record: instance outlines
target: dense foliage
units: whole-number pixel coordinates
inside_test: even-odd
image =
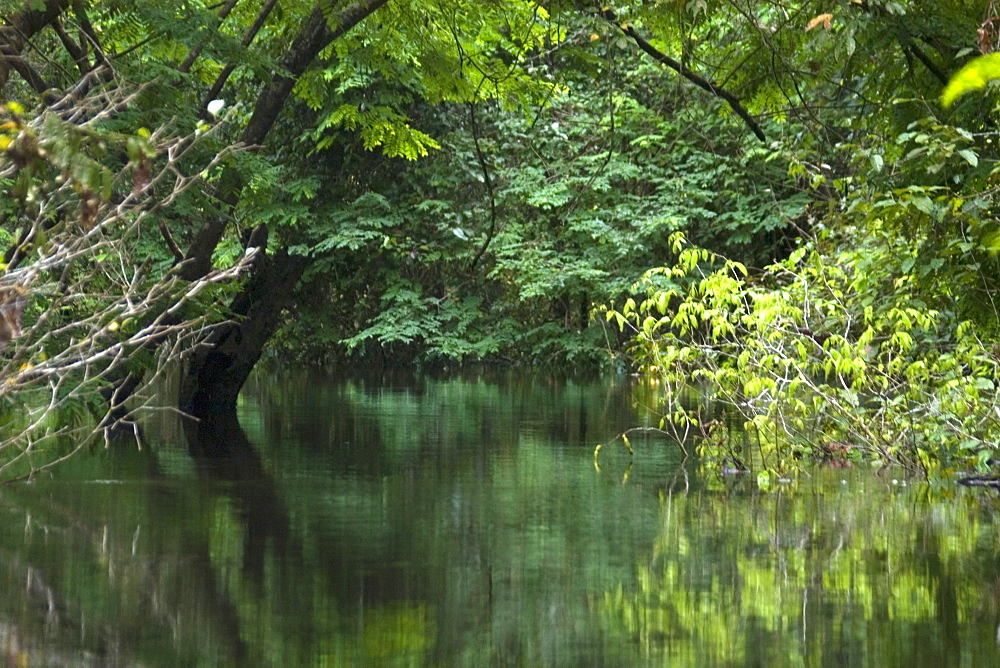
[[[989,464],[997,429],[994,405],[997,263],[995,95],[987,55],[997,48],[999,22],[991,2],[713,0],[633,2],[379,0],[203,3],[35,1],[3,3],[1,83],[5,104],[0,132],[4,263],[0,303],[9,328],[3,398],[13,419],[10,445],[64,435],[57,412],[113,423],[137,405],[143,386],[181,359],[180,407],[200,417],[233,410],[239,388],[264,351],[284,359],[317,362],[460,364],[477,361],[655,368],[668,391],[663,427],[702,435],[705,452],[778,475],[806,455],[869,457],[931,469]],[[689,407],[691,391],[735,407],[725,420]],[[755,458],[731,448],[744,427],[758,447]],[[960,82],[940,105],[944,84],[967,63]]]
[[[755,467],[764,486],[805,457],[833,460],[895,462],[930,473],[975,465],[986,470],[994,458],[1000,413],[996,401],[998,312],[995,306],[998,228],[995,217],[996,139],[991,94],[967,96],[949,113],[937,104],[944,77],[972,53],[991,50],[989,14],[962,17],[947,2],[921,12],[903,3],[871,3],[847,12],[818,15],[806,25],[782,26],[775,32],[814,33],[805,43],[827,53],[813,69],[837,82],[835,88],[796,86],[806,125],[835,134],[834,142],[794,141],[788,148],[797,159],[791,173],[807,181],[815,195],[796,251],[760,271],[675,236],[675,263],[649,272],[635,285],[639,295],[608,311],[607,318],[635,331],[637,356],[661,375],[667,397],[662,427],[683,437],[698,435],[702,451],[739,468]],[[691,391],[731,407],[733,412],[717,416],[688,401]],[[833,92],[842,104],[822,104]],[[847,47],[848,57],[837,57],[837,49]],[[799,63],[804,73],[813,61]]]

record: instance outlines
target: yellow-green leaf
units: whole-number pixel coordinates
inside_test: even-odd
[[[989,81],[1000,78],[1000,53],[994,53],[975,58],[960,69],[957,73],[953,75],[942,93],[941,103],[945,108],[949,107],[960,97],[968,93],[984,88]]]

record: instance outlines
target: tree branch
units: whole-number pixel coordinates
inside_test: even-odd
[[[913,41],[909,39],[908,43],[903,44],[904,50],[907,50],[921,62],[939,81],[943,85],[947,85],[949,78],[947,74]]]
[[[388,0],[361,0],[346,7],[328,23],[318,3],[316,7],[290,48],[283,63],[283,70],[289,74],[276,74],[268,88],[261,93],[241,140],[246,145],[256,145],[262,143],[284,105],[298,78],[326,46],[349,31],[365,18],[387,3]]]
[[[360,0],[346,7],[328,24],[319,2],[291,46],[282,64],[282,72],[274,75],[270,84],[259,94],[254,111],[244,131],[240,142],[248,146],[261,145],[284,107],[297,79],[328,44],[345,34],[364,19],[386,4],[389,0]],[[186,280],[196,280],[210,271],[212,254],[222,237],[229,219],[229,215],[219,215],[206,220],[191,243],[180,274]],[[237,175],[233,173],[228,192],[221,193],[220,198],[227,209],[233,208],[238,200],[240,187]]]
[[[486,239],[470,264],[470,271],[474,270],[487,250],[496,233],[496,200],[494,187],[486,157],[481,147],[480,137],[481,133],[476,111],[476,102],[468,102],[472,129],[475,153],[482,172],[489,199],[490,224]]]
[[[674,70],[679,74],[701,88],[726,101],[737,115],[743,120],[759,140],[765,141],[766,137],[759,124],[742,105],[740,101],[733,93],[713,82],[697,74],[678,61],[658,50],[642,37],[630,24],[619,24],[619,28],[634,41],[639,48],[658,62],[667,66]],[[616,23],[616,18],[613,12],[608,10],[601,12],[601,17],[611,23]]]
[[[10,68],[18,72],[36,92],[42,93],[50,87],[24,59],[22,53],[25,46],[31,38],[65,12],[69,0],[46,0],[43,9],[31,9],[37,3],[27,3],[21,11],[11,16],[0,28],[0,89],[8,82]]]
[[[53,22],[53,26],[61,42],[74,61],[81,75],[85,75],[90,68],[89,60],[87,60],[85,48],[76,42],[66,31],[61,21],[57,20]]]
[[[213,100],[219,97],[219,94],[230,76],[237,66],[237,64],[229,63],[218,76],[212,87],[204,97],[200,106],[202,116],[206,114],[207,105]],[[268,0],[260,10],[254,22],[242,40],[241,45],[245,48],[249,46],[259,31],[263,26],[267,18],[278,0]]]
[[[160,218],[158,222],[158,228],[169,250],[174,258],[174,266],[183,260],[184,255],[174,240],[164,219]]]
[[[95,55],[95,65],[108,65],[104,51],[96,31],[90,21],[83,0],[73,0],[73,11],[79,25],[82,33],[87,39],[94,51]]]
[[[187,73],[200,55],[205,46],[208,44],[218,31],[221,24],[229,15],[239,0],[228,0],[218,13],[218,23],[210,33],[194,47],[189,52],[187,56],[178,69],[181,73]]]

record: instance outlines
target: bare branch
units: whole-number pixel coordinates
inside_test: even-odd
[[[48,228],[44,241],[24,250],[19,266],[6,269],[0,287],[0,319],[16,317],[17,300],[29,300],[27,324],[10,328],[13,336],[0,359],[0,402],[17,401],[16,422],[0,431],[0,479],[32,474],[61,462],[116,423],[147,407],[153,394],[148,388],[170,369],[182,351],[190,350],[205,332],[228,314],[228,306],[220,302],[217,308],[204,308],[217,285],[245,279],[257,260],[257,253],[246,253],[231,267],[207,273],[194,282],[183,279],[165,264],[152,262],[136,252],[144,235],[157,226],[161,208],[171,206],[190,188],[204,186],[203,171],[215,168],[243,146],[231,146],[207,160],[192,164],[191,157],[205,139],[220,131],[222,123],[188,136],[170,136],[163,125],[147,139],[158,155],[149,162],[149,179],[140,190],[133,186],[132,165],[121,164],[113,177],[118,195],[98,205],[92,225],[81,225],[74,211],[84,205],[71,179],[55,180],[37,191],[37,201],[20,213],[28,229],[42,229],[46,221],[60,221]],[[53,121],[62,118],[60,130],[89,137],[90,128],[129,104],[137,93],[120,86],[90,97],[75,108],[46,111],[22,123],[22,131],[43,140]],[[64,424],[53,422],[54,415],[70,410],[77,414],[99,394],[109,400],[102,414],[93,414],[93,420]],[[0,154],[0,175],[11,177],[22,167]],[[72,441],[71,448],[52,449],[58,441]],[[173,243],[173,255],[181,253]]]

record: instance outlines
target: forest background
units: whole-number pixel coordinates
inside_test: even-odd
[[[882,0],[653,0],[615,3],[502,0],[140,1],[33,0],[0,3],[0,90],[5,104],[0,132],[0,243],[6,249],[0,295],[4,476],[35,472],[85,448],[84,432],[131,424],[162,375],[180,372],[179,408],[205,422],[234,411],[239,389],[262,355],[288,363],[450,366],[483,362],[641,370],[658,384],[659,429],[737,467],[754,467],[762,485],[811,458],[897,463],[927,473],[991,465],[1000,426],[997,383],[997,95],[990,85],[944,108],[940,94],[954,72],[1000,45],[1000,19],[992,1],[913,2]]]

